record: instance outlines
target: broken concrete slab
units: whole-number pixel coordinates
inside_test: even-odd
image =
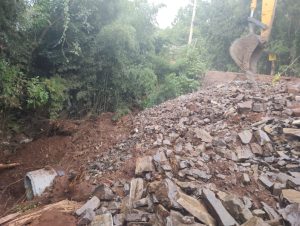
[[[143,175],[143,174],[148,172],[152,172],[154,171],[154,167],[152,161],[153,160],[151,156],[144,156],[146,157],[141,157],[137,159],[136,164],[135,174],[138,175]]]
[[[92,209],[88,208],[89,209],[86,209],[80,218],[78,223],[77,224],[78,226],[82,226],[89,225],[93,220],[94,222],[95,216],[96,216],[94,211]]]
[[[207,189],[203,189],[203,195],[206,202],[209,207],[209,209],[213,212],[213,216],[217,218],[218,223],[223,226],[231,226],[239,224],[235,221],[235,220],[228,212],[222,204],[220,200],[216,198],[215,193]]]
[[[96,209],[100,206],[100,201],[98,197],[94,196],[89,200],[80,208],[76,210],[76,215],[79,216],[83,214],[87,209],[95,210]]]
[[[177,202],[187,211],[199,220],[207,225],[214,226],[212,225],[216,225],[216,221],[214,219],[209,213],[204,204],[205,203],[201,203],[201,201],[196,199],[181,192],[179,192],[177,196]]]
[[[253,134],[252,133],[250,130],[245,130],[239,133],[238,134],[238,135],[240,139],[243,144],[249,144],[252,139]]]

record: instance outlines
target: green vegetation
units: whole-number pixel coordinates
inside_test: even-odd
[[[247,22],[250,0],[219,0],[205,1],[199,0],[195,23],[194,41],[191,46],[187,45],[192,10],[192,6],[181,9],[172,27],[164,30],[158,28],[155,18],[160,6],[151,5],[145,0],[83,0],[17,0],[1,0],[0,5],[0,118],[2,124],[14,116],[31,113],[48,118],[57,118],[63,110],[71,117],[79,117],[89,114],[97,114],[107,111],[116,112],[116,119],[136,108],[148,107],[197,89],[201,82],[201,78],[206,70],[238,70],[229,56],[228,50],[232,41],[247,32]],[[276,53],[279,58],[277,70],[285,74],[300,75],[300,13],[300,6],[298,0],[279,1],[271,42],[267,50]],[[261,71],[265,73],[269,71],[270,64],[266,60],[262,60]]]

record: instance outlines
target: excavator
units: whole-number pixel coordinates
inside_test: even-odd
[[[269,40],[274,19],[277,4],[277,0],[262,0],[262,4],[261,21],[254,18],[254,14],[257,7],[257,0],[252,0],[250,8],[251,9],[250,16],[248,19],[249,27],[249,34],[246,36],[235,40],[230,47],[230,54],[232,58],[239,67],[247,74],[257,74],[257,65],[261,56],[265,46]],[[255,34],[256,27],[260,28],[261,32],[260,35]]]

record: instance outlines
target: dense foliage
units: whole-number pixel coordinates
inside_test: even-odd
[[[208,1],[198,0],[193,45],[187,46],[192,9],[191,5],[181,9],[172,27],[164,30],[159,29],[156,22],[156,14],[161,6],[151,5],[145,0],[30,0],[1,0],[0,5],[0,108],[1,122],[5,122],[12,115],[33,113],[42,117],[57,118],[63,111],[72,117],[79,117],[88,114],[96,114],[106,111],[114,111],[120,116],[135,108],[147,107],[194,90],[198,87],[201,77],[207,69],[224,70],[238,70],[229,56],[228,50],[232,41],[243,34],[247,33],[247,19],[249,11],[249,0],[214,0]],[[299,14],[300,6],[298,0],[281,0],[278,7],[271,42],[267,49],[279,55],[278,71],[294,75],[300,74],[300,35]],[[266,73],[269,69],[267,61],[262,59],[261,70]]]

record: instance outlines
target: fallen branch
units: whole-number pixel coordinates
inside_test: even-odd
[[[10,164],[0,164],[0,170],[8,169],[16,167],[20,165],[20,163],[12,163]]]
[[[52,210],[56,210],[65,213],[72,213],[81,206],[79,203],[71,201],[65,200],[64,200],[57,203],[52,204],[42,207],[41,209],[31,210],[26,213],[21,215],[21,217],[19,213],[14,214],[16,215],[9,215],[5,217],[0,219],[0,222],[6,222],[5,226],[22,226],[27,224],[31,222],[40,217],[43,213],[48,212]]]

